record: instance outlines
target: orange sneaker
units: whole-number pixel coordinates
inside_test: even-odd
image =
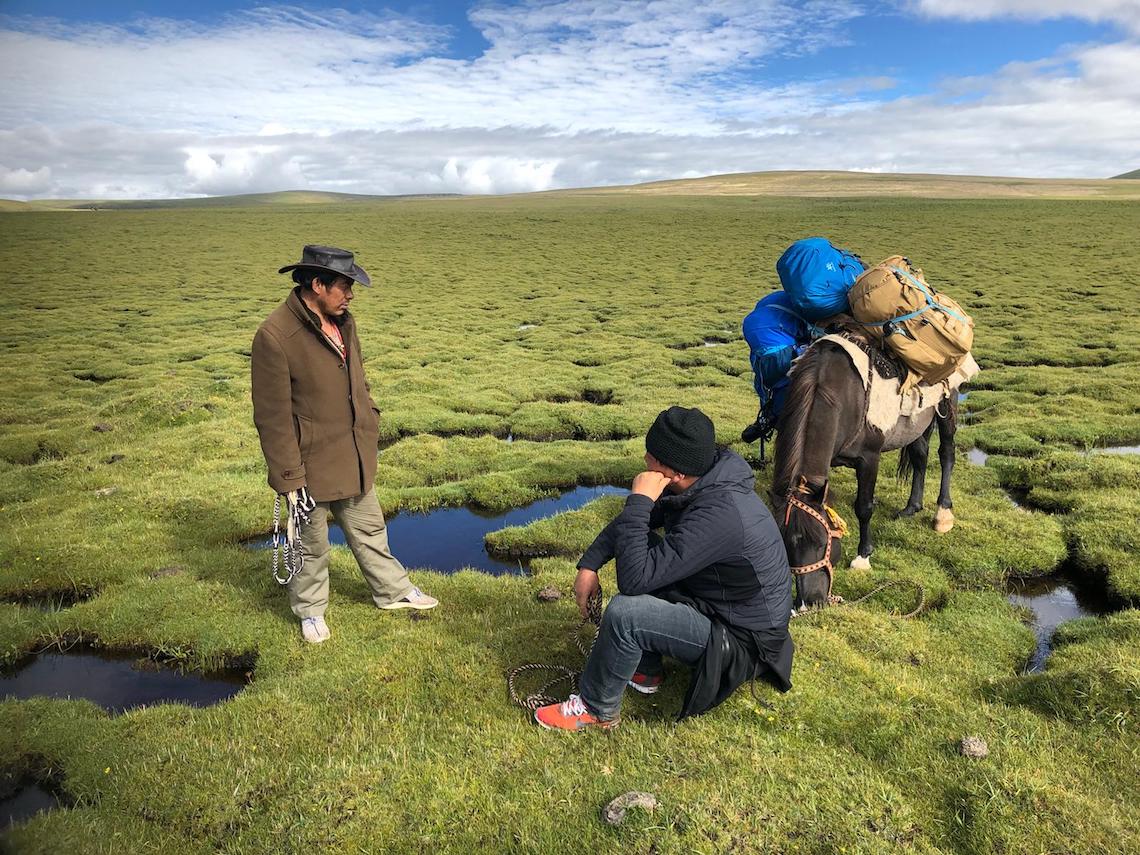
[[[657,692],[663,681],[663,675],[648,675],[636,672],[627,684],[633,689],[643,694],[653,694]]]
[[[612,729],[619,724],[620,719],[604,720],[598,718],[588,711],[578,694],[571,694],[567,701],[540,707],[535,710],[535,720],[544,728],[552,730],[556,729],[578,731],[591,728]]]

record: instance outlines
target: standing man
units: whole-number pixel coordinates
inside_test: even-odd
[[[680,717],[702,713],[722,702],[744,681],[762,676],[782,691],[790,690],[793,644],[788,629],[791,607],[791,577],[783,540],[769,511],[755,491],[751,466],[734,451],[716,448],[713,422],[697,408],[672,407],[660,413],[646,435],[646,471],[636,476],[622,512],[603,530],[581,559],[574,589],[579,607],[585,617],[588,599],[599,591],[598,569],[615,557],[618,593],[610,600],[580,681],[580,694],[536,710],[535,719],[547,729],[611,728],[617,724],[623,692],[627,686],[647,695],[656,692],[663,680],[662,655],[670,656],[692,667],[692,677]],[[663,539],[654,531],[663,527]]]
[[[355,282],[368,287],[371,279],[347,250],[310,244],[303,249],[301,261],[281,268],[278,273],[291,272],[296,286],[288,298],[259,327],[252,344],[251,371],[254,419],[267,465],[269,485],[280,494],[313,507],[311,521],[300,530],[304,565],[288,586],[291,609],[301,621],[303,637],[310,643],[321,643],[331,636],[323,616],[328,605],[330,548],[326,515],[333,513],[372,591],[373,600],[380,609],[431,609],[439,603],[412,584],[404,567],[390,552],[384,519],[373,487],[377,466],[379,413],[369,392],[353,317],[348,310]]]

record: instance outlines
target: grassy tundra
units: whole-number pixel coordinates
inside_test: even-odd
[[[1140,610],[1066,624],[1043,674],[1020,676],[1034,636],[1001,593],[1007,575],[1047,575],[1063,565],[1126,604],[1140,603],[1140,457],[1089,453],[1097,447],[1140,443],[1140,205],[1133,201],[722,198],[615,194],[289,206],[1,214],[7,312],[0,345],[0,592],[0,654],[8,663],[55,641],[83,640],[207,668],[252,653],[253,682],[233,700],[203,711],[169,704],[111,717],[86,701],[0,701],[0,784],[26,773],[57,778],[75,806],[42,815],[0,838],[0,846],[28,852],[531,851],[552,852],[1123,852],[1140,850]],[[709,716],[673,725],[684,682],[675,670],[661,695],[628,698],[622,729],[575,738],[541,731],[504,697],[504,670],[531,660],[577,665],[570,602],[537,603],[534,592],[548,583],[569,591],[575,554],[621,502],[607,497],[555,520],[492,535],[498,548],[538,557],[532,577],[412,574],[444,604],[425,621],[373,610],[351,556],[341,547],[333,560],[332,642],[308,648],[261,554],[237,544],[267,527],[271,501],[249,409],[248,360],[252,331],[289,288],[274,271],[310,240],[349,246],[378,282],[353,304],[385,436],[377,487],[386,512],[470,503],[503,510],[576,483],[624,483],[639,469],[642,431],[666,404],[700,405],[728,443],[756,413],[739,321],[775,284],[774,259],[793,238],[823,233],[872,260],[903,250],[975,314],[980,374],[964,404],[959,451],[976,446],[992,455],[984,468],[960,460],[954,479],[957,528],[942,537],[930,531],[931,510],[894,522],[906,491],[885,474],[880,482],[874,570],[840,574],[836,590],[851,599],[887,578],[921,582],[930,605],[917,620],[897,620],[914,596],[900,587],[862,604],[797,618],[795,687],[788,695],[738,693]],[[598,819],[601,806],[629,789],[655,792],[661,806],[613,830]],[[37,609],[16,600],[68,590],[94,594],[70,608]],[[840,469],[833,483],[839,509],[851,519],[854,478]],[[967,733],[987,739],[988,759],[959,757],[955,745]]]

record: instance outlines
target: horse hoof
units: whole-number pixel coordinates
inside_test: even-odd
[[[857,570],[868,570],[871,568],[871,564],[869,556],[864,556],[858,555],[850,561],[850,569]]]
[[[955,519],[952,511],[948,508],[939,508],[934,517],[933,526],[934,530],[938,533],[945,533],[950,531],[954,527]]]

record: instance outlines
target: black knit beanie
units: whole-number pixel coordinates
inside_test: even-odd
[[[665,465],[685,475],[702,476],[712,467],[716,455],[715,432],[712,421],[698,409],[673,406],[659,414],[646,435],[646,451]]]

